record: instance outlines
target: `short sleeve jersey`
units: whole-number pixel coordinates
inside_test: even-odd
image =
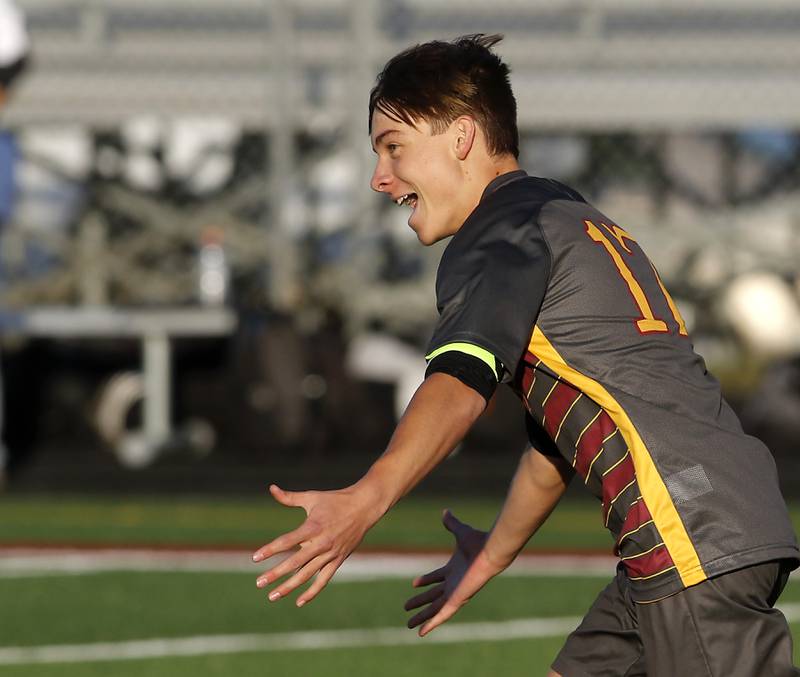
[[[616,549],[639,602],[656,600],[724,572],[775,559],[799,560],[797,543],[778,484],[776,468],[768,448],[745,432],[693,347],[679,312],[654,267],[632,235],[587,203],[578,193],[557,182],[514,171],[490,182],[478,205],[446,247],[435,283],[440,318],[427,352],[455,342],[471,343],[493,353],[505,367],[505,379],[525,405],[534,447],[564,456],[602,505],[601,520],[614,536]]]

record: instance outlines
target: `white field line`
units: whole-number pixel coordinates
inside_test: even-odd
[[[113,549],[82,550],[14,548],[0,549],[0,578],[26,578],[59,575],[83,575],[114,571],[209,572],[243,572],[257,574],[271,566],[270,562],[252,563],[250,552],[182,551]],[[355,553],[342,566],[333,581],[354,582],[403,577],[412,577],[442,566],[449,557],[445,554]],[[613,574],[616,561],[612,556],[592,555],[546,555],[522,554],[506,573],[517,576],[594,576],[609,577]]]
[[[423,646],[427,644],[450,644],[481,641],[499,641],[562,636],[572,631],[580,621],[581,617],[558,617],[554,618],[533,618],[496,622],[451,624],[440,628],[423,640],[419,639],[414,631],[396,628],[360,629],[261,634],[216,635],[166,639],[161,638],[115,642],[0,648],[0,665],[40,664],[45,663],[78,663],[234,653],[374,647],[379,646]],[[800,622],[800,603],[792,603],[780,607],[789,622]]]
[[[562,617],[558,618],[534,618],[488,623],[461,623],[441,627],[422,640],[414,631],[402,628],[386,628],[316,631],[284,633],[197,636],[172,639],[155,639],[84,644],[0,648],[0,665],[107,661],[232,653],[301,650],[305,651],[336,648],[352,648],[386,646],[440,644],[562,636],[573,630],[580,621],[580,617]]]

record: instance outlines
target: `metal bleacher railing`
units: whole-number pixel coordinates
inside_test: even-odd
[[[36,71],[22,87],[7,116],[10,124],[57,121],[110,126],[136,114],[177,115],[222,114],[250,126],[275,128],[289,120],[296,127],[315,127],[322,115],[332,124],[346,124],[352,112],[363,111],[366,90],[385,59],[410,43],[478,31],[506,33],[500,51],[513,66],[522,127],[697,126],[735,126],[754,122],[797,125],[800,108],[800,84],[795,76],[800,62],[800,7],[792,0],[721,0],[656,2],[652,0],[509,0],[461,5],[458,13],[444,0],[231,0],[223,4],[210,0],[82,0],[66,3],[56,0],[23,0],[36,44]]]

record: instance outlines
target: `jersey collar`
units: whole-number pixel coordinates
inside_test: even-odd
[[[527,171],[520,169],[503,174],[495,178],[487,185],[482,194],[481,198],[481,202],[490,195],[502,187],[510,183],[528,176]]]

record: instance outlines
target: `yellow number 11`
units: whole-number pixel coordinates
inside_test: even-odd
[[[641,333],[668,333],[669,329],[666,323],[661,319],[655,317],[644,291],[631,270],[624,261],[623,257],[603,231],[590,221],[585,220],[587,235],[605,248],[625,282],[641,314],[641,318],[636,320],[636,326]],[[666,289],[659,275],[650,263],[656,280],[679,327],[679,335],[688,336],[684,321],[676,305]],[[625,241],[636,242],[627,232],[615,225],[609,226],[601,222],[603,227],[620,245],[629,255],[634,253],[628,246]]]

